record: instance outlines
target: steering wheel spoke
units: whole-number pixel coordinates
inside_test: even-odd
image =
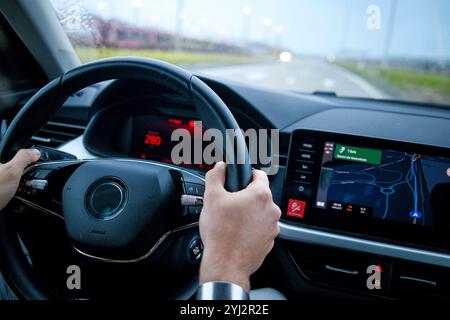
[[[16,194],[15,199],[21,202],[25,205],[46,214],[50,214],[59,218],[63,218],[62,202],[62,190],[67,179],[82,162],[81,160],[70,160],[64,161],[43,162],[33,165],[26,169],[22,177]]]

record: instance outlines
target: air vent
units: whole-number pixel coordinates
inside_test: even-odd
[[[84,133],[85,127],[81,125],[77,125],[54,121],[49,121],[36,135],[32,137],[31,142],[34,144],[56,148],[67,142],[76,138]]]
[[[315,284],[374,295],[386,295],[389,287],[389,278],[391,274],[392,262],[384,257],[374,256],[367,254],[333,248],[295,243],[297,244],[289,244],[289,252],[297,267],[300,274]],[[382,285],[380,290],[372,290],[367,287],[367,281],[369,274],[367,270],[369,266],[379,266],[382,268],[381,281]]]

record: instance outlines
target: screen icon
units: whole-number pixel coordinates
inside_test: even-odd
[[[423,214],[419,211],[415,210],[411,212],[410,212],[409,216],[414,219],[418,219],[422,218]]]
[[[334,143],[326,142],[328,143],[325,143],[324,151],[325,155],[331,155],[334,149]]]
[[[287,216],[303,219],[304,218],[306,203],[305,201],[297,200],[293,199],[289,199],[288,204],[287,212]]]
[[[336,210],[342,211],[343,210],[343,206],[342,203],[336,202],[332,202],[331,205],[331,209]]]
[[[382,151],[373,149],[341,145],[337,143],[336,147],[336,151],[333,157],[338,160],[361,163],[372,164],[378,165],[381,164],[382,155]]]
[[[326,206],[325,202],[321,201],[317,201],[316,203],[316,207],[322,208],[326,208]]]
[[[372,208],[363,206],[360,206],[359,209],[359,214],[363,217],[371,217],[372,215]]]
[[[348,213],[352,213],[353,211],[353,206],[352,204],[348,204],[345,208],[345,211]]]

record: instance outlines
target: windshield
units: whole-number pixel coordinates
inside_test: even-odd
[[[164,60],[192,70],[223,78],[271,88],[307,93],[321,92],[334,93],[340,96],[412,101],[450,105],[450,14],[450,0],[347,0],[343,1],[323,0],[233,0],[223,1],[201,0],[51,0],[58,16],[80,59],[84,62],[107,57],[129,55],[144,56]]]

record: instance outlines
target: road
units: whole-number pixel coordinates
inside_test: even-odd
[[[316,91],[332,91],[341,96],[345,96],[371,98],[377,99],[388,98],[386,95],[360,77],[334,64],[319,60],[302,60],[298,59],[290,62],[273,62],[257,64],[233,66],[211,68],[199,70],[200,72],[227,79],[265,86],[274,89],[279,89],[310,93]]]

